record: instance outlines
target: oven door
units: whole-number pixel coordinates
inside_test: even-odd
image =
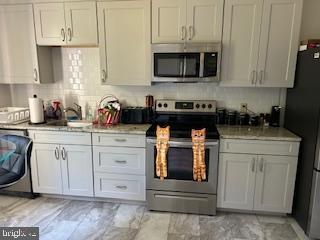
[[[156,147],[156,139],[150,137],[147,141],[147,158],[146,162],[147,188],[149,190],[157,190],[179,192],[199,193],[216,194],[217,190],[218,160],[218,154],[219,140],[211,140],[206,142],[206,147],[205,151],[206,159],[207,181],[199,182],[193,180],[193,152],[192,148],[193,144],[190,139],[174,139],[169,141],[169,148],[167,156],[167,169],[168,177],[161,181],[156,175],[156,156],[157,152]]]

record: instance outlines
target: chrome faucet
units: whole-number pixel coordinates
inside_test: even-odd
[[[82,121],[82,110],[81,106],[75,103],[74,103],[76,107],[76,109],[69,107],[65,108],[64,111],[65,115],[68,111],[74,112],[80,121],[81,119]]]

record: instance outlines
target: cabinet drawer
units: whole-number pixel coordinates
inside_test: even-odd
[[[113,146],[118,147],[122,146],[129,147],[145,147],[145,142],[146,140],[144,135],[138,135],[118,134],[95,134],[97,133],[93,134],[93,145],[100,146]]]
[[[229,153],[238,153],[261,154],[282,155],[291,156],[298,156],[299,150],[299,142],[295,142],[273,141],[250,140],[229,139],[223,139],[220,143],[220,152]]]
[[[105,173],[101,173],[95,172],[95,196],[98,197],[113,198],[122,199],[133,200],[146,201],[146,183],[145,176],[129,175],[109,174]]]
[[[30,138],[32,138],[35,143],[46,143],[61,144],[82,145],[91,145],[91,134],[89,133],[75,132],[68,132],[48,131],[28,131],[29,133]]]
[[[136,174],[141,175],[145,175],[145,148],[135,148],[113,147],[106,147],[94,146],[93,148],[94,170],[100,172],[119,173]]]

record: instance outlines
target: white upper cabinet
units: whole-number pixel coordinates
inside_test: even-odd
[[[1,5],[0,10],[0,83],[15,84],[27,84],[49,82],[53,82],[52,60],[51,49],[49,48],[37,47],[36,42],[33,15],[33,9],[31,4],[25,4],[21,5]]]
[[[152,43],[182,43],[186,41],[191,42],[200,42],[221,41],[223,9],[223,0],[152,0]]]
[[[140,1],[122,1],[100,2],[98,4],[99,45],[100,49],[101,78],[102,84],[113,85],[151,85],[151,68],[150,64],[151,60],[150,17],[150,2],[147,0]]]
[[[297,59],[297,54],[299,43],[301,19],[303,3],[302,0],[265,0],[262,21],[260,44],[259,61],[258,65],[259,79],[256,83],[260,86],[271,87],[293,87],[294,83],[296,61]]]
[[[255,195],[254,210],[259,211],[269,211],[287,213],[291,212],[293,200],[293,195],[295,183],[295,179],[297,167],[297,157],[281,156],[271,156],[266,155],[262,156],[259,156],[256,183],[255,191]]]
[[[52,46],[66,45],[65,19],[64,16],[64,3],[40,3],[34,5],[35,17],[35,21],[37,41],[37,45],[54,45]]]
[[[222,30],[223,8],[223,0],[187,0],[187,24],[186,26],[188,35],[187,38],[188,41],[197,42],[202,42],[221,41]]]
[[[98,41],[97,28],[96,2],[71,2],[69,3],[65,3],[65,13],[66,25],[67,43],[74,45],[84,45],[82,44],[91,45],[97,45]]]
[[[296,61],[299,42],[299,36],[302,8],[302,0],[226,0],[225,5],[224,14],[223,46],[221,86],[248,87],[293,87]]]
[[[256,72],[258,60],[261,19],[263,4],[263,0],[226,0],[225,6],[224,19],[225,19],[223,29],[223,43],[222,62],[221,81],[220,85],[225,86],[254,86],[256,76]]]
[[[38,45],[49,46],[80,45],[98,45],[96,11],[96,2],[71,2],[69,3],[40,3],[34,4],[36,33]]]
[[[152,43],[175,43],[184,42],[186,37],[186,4],[185,0],[152,0]]]

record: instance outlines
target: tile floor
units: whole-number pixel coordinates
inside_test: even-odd
[[[144,206],[136,205],[100,202],[80,201],[40,197],[34,200],[4,196],[0,196],[0,226],[38,226],[40,229],[40,239],[47,240],[83,240],[99,239],[110,240],[206,240],[224,240],[255,239],[278,240],[299,240],[306,239],[302,231],[294,220],[288,217],[275,217],[245,214],[219,213],[215,217],[183,214],[151,212],[147,211]]]

